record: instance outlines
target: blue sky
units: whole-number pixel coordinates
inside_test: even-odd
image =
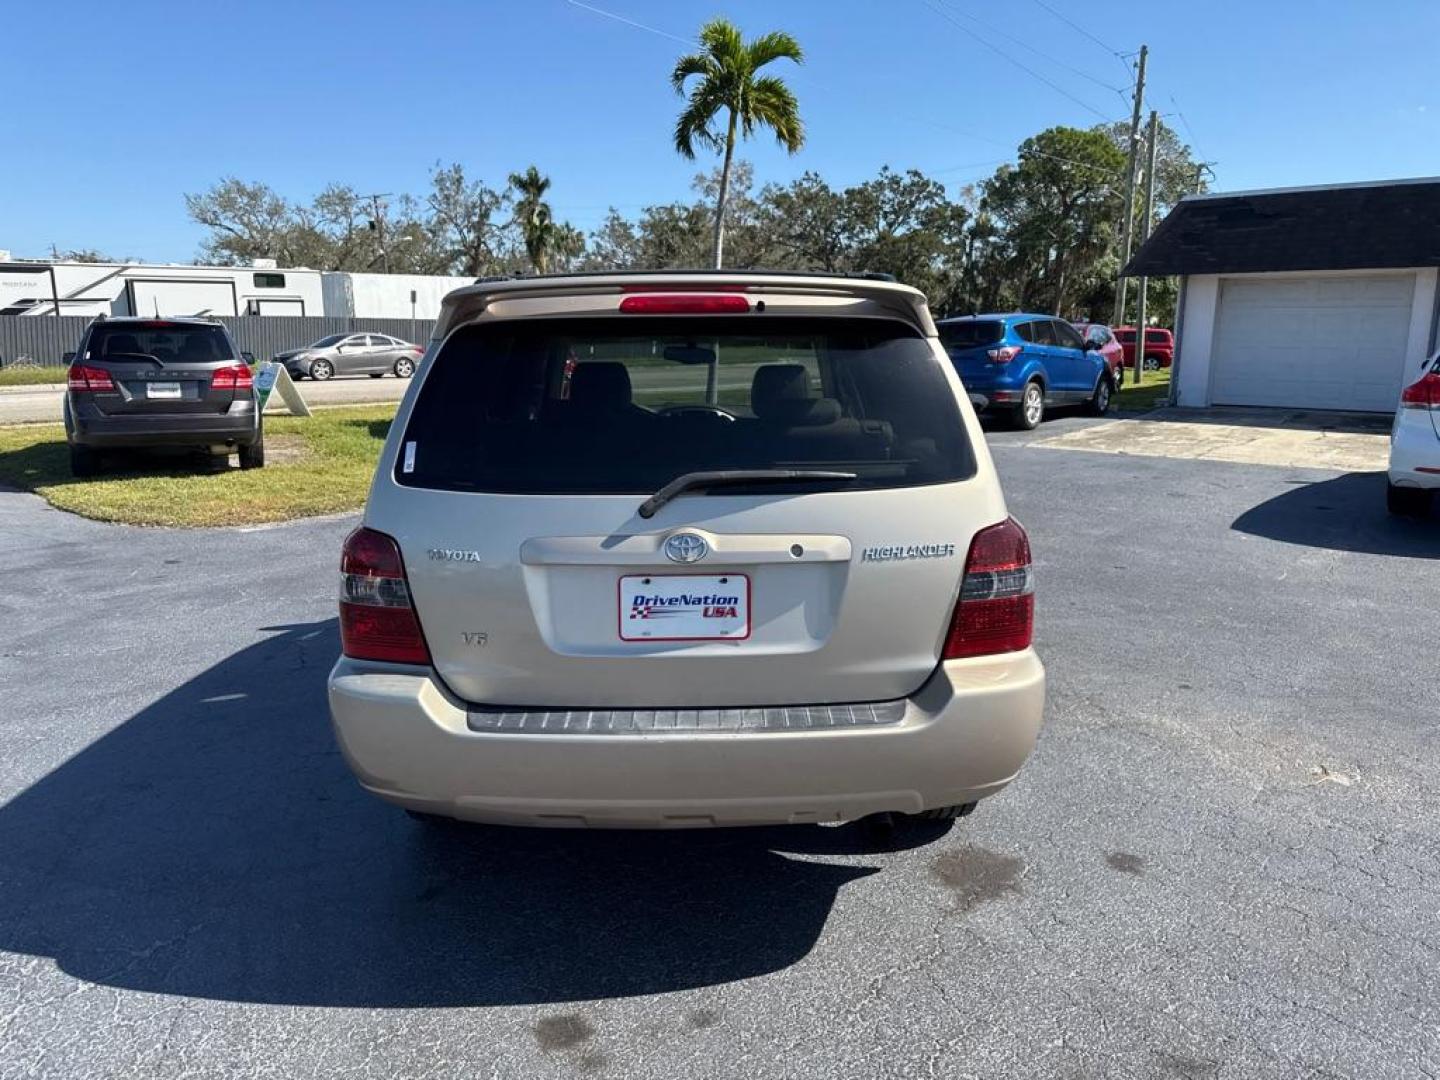
[[[810,168],[841,186],[872,176],[882,165],[919,168],[957,188],[987,176],[1028,135],[1053,124],[1083,125],[1127,115],[1125,63],[1111,52],[1151,46],[1151,104],[1216,167],[1218,190],[1438,174],[1440,162],[1440,3],[1430,0],[1134,3],[1014,0],[1004,5],[965,0],[585,0],[646,30],[566,0],[222,3],[98,2],[6,6],[6,104],[0,112],[0,247],[33,258],[52,244],[162,261],[194,258],[203,232],[187,220],[182,197],[228,175],[267,182],[289,198],[307,199],[332,179],[368,192],[423,191],[433,163],[456,161],[494,186],[532,161],[552,177],[556,213],[588,230],[612,204],[631,214],[646,204],[687,197],[695,165],[677,158],[669,143],[677,102],[666,80],[682,42],[708,17],[724,13],[750,34],[783,27],[798,36],[808,55],[804,68],[783,71],[799,95],[808,131],[807,147],[790,158],[762,139],[744,148],[759,181],[788,181]],[[1080,34],[1053,11],[1086,29],[1105,46]]]

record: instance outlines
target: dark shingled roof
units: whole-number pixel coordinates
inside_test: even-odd
[[[1377,183],[1200,196],[1183,199],[1166,217],[1125,268],[1125,275],[1142,276],[1279,271],[1399,268],[1440,266],[1440,177]]]

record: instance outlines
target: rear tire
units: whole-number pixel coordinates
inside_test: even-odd
[[[407,357],[402,357],[395,362],[393,370],[396,376],[403,379],[407,379],[413,376],[415,369],[415,365],[414,361]]]
[[[1087,404],[1088,411],[1095,416],[1103,416],[1110,410],[1113,399],[1114,388],[1110,374],[1102,373],[1099,378],[1093,395]]]
[[[88,447],[71,444],[69,448],[70,468],[72,475],[77,478],[85,478],[97,475],[102,471],[102,462],[98,452]]]
[[[255,441],[249,445],[241,445],[238,449],[239,467],[243,470],[263,468],[265,464],[265,447],[263,429],[263,425],[258,432]]]
[[[1387,509],[1391,514],[1410,518],[1423,518],[1428,517],[1433,501],[1433,492],[1428,489],[1398,486],[1393,484],[1387,484]]]
[[[966,817],[973,813],[978,805],[977,801],[964,804],[933,808],[909,816],[916,820],[955,820]]]
[[[1043,420],[1045,411],[1043,388],[1038,380],[1033,380],[1027,383],[1023,392],[1021,404],[1015,408],[1013,415],[1013,425],[1022,430],[1035,430]]]
[[[314,380],[319,381],[326,381],[333,377],[334,373],[334,367],[328,360],[320,359],[312,362],[309,372],[310,377]]]
[[[1144,367],[1146,371],[1159,371],[1162,365],[1160,358],[1156,356],[1146,356],[1144,359]]]

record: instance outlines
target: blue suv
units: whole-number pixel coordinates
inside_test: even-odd
[[[984,411],[1009,417],[1019,428],[1037,428],[1049,406],[1086,404],[1093,415],[1102,415],[1109,410],[1114,389],[1111,370],[1095,343],[1085,340],[1070,323],[1052,316],[1032,314],[996,314],[947,319],[938,322],[939,337],[971,398],[985,398]]]

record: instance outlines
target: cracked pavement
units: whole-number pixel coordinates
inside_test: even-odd
[[[890,850],[856,827],[650,835],[423,829],[355,788],[330,738],[322,685],[337,647],[333,617],[337,548],[351,517],[246,531],[129,530],[70,518],[23,494],[0,496],[0,1077],[123,1076],[432,1077],[1407,1077],[1440,1075],[1440,772],[1433,763],[1440,695],[1430,658],[1440,625],[1440,525],[1387,519],[1380,476],[1032,448],[1033,435],[995,432],[991,440],[1013,512],[1029,527],[1039,567],[1038,645],[1051,673],[1046,730],[1018,783],[954,826],[915,830]],[[1086,423],[1060,419],[1039,434],[1057,435]]]

